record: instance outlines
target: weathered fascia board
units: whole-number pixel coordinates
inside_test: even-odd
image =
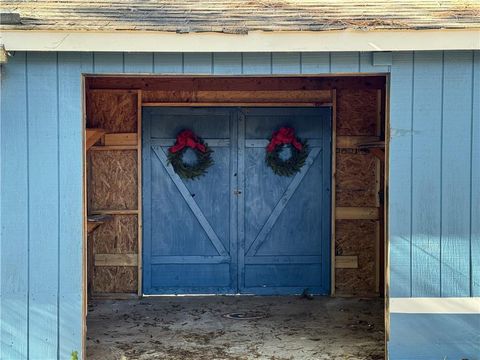
[[[0,41],[8,51],[49,51],[154,52],[323,52],[346,51],[399,51],[422,50],[471,50],[480,49],[480,29],[445,29],[435,30],[381,30],[369,31],[353,30],[331,31],[274,32],[252,31],[247,35],[212,33],[196,33],[180,34],[167,32],[118,31],[114,32],[98,31],[70,32],[66,31],[2,30],[2,37]]]

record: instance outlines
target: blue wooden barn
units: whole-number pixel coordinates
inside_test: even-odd
[[[478,1],[296,0],[247,2],[234,0],[210,1],[61,1],[3,1],[1,5],[0,248],[0,360],[86,358],[87,306],[90,299],[137,299],[146,295],[208,295],[309,296],[373,298],[384,302],[385,356],[393,360],[436,359],[480,359],[480,5]]]

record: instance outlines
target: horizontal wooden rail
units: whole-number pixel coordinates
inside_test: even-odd
[[[109,146],[95,145],[90,148],[90,150],[95,151],[102,151],[121,150],[137,150],[137,145],[125,145]]]
[[[358,256],[354,255],[356,256],[336,256],[335,259],[335,268],[340,269],[351,269],[358,268]]]
[[[336,217],[335,215],[336,220],[379,220],[379,208],[375,207],[337,207],[336,210]]]
[[[136,146],[137,144],[137,140],[138,136],[137,133],[108,133],[104,135],[104,140],[103,145],[108,146]]]
[[[337,136],[336,141],[336,147],[339,148],[357,148],[362,144],[375,142],[380,140],[380,138],[376,136]]]
[[[92,295],[92,299],[97,300],[121,300],[138,299],[139,295],[136,293],[93,293]]]
[[[332,106],[332,103],[328,102],[306,102],[302,103],[294,102],[296,103],[284,102],[227,102],[229,103],[221,102],[151,102],[149,103],[143,103],[142,106],[151,107],[157,107],[161,106],[166,107],[323,107]]]
[[[91,215],[135,215],[139,213],[139,211],[135,209],[113,210],[115,209],[101,209],[97,210],[93,210],[88,213]]]
[[[95,266],[137,266],[138,262],[138,254],[95,254],[94,263]]]
[[[142,104],[159,102],[182,103],[182,102],[191,103],[260,103],[323,103],[332,102],[332,92],[329,90],[251,90],[249,91],[239,90],[154,90],[142,90]]]

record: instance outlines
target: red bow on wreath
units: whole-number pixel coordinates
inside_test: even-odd
[[[296,149],[300,151],[303,147],[302,145],[296,138],[294,129],[287,127],[282,127],[272,135],[270,142],[267,147],[267,152],[273,152],[277,146],[286,144],[290,144]]]
[[[207,151],[204,145],[198,142],[196,135],[190,130],[184,130],[177,135],[177,136],[175,145],[169,148],[170,153],[175,153],[180,151],[186,147],[189,147],[193,149],[197,149],[202,152]]]

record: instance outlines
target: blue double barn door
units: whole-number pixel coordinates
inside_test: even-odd
[[[308,288],[311,293],[326,294],[330,291],[330,242],[331,108],[162,108],[146,107],[143,111],[143,286],[144,294],[297,294]],[[212,148],[214,163],[205,176],[195,180],[182,180],[167,162],[168,149],[175,141],[176,134],[183,129],[191,129]],[[273,132],[286,125],[293,127],[300,138],[309,140],[309,153],[306,163],[300,172],[291,177],[278,176],[265,164],[265,148]]]

